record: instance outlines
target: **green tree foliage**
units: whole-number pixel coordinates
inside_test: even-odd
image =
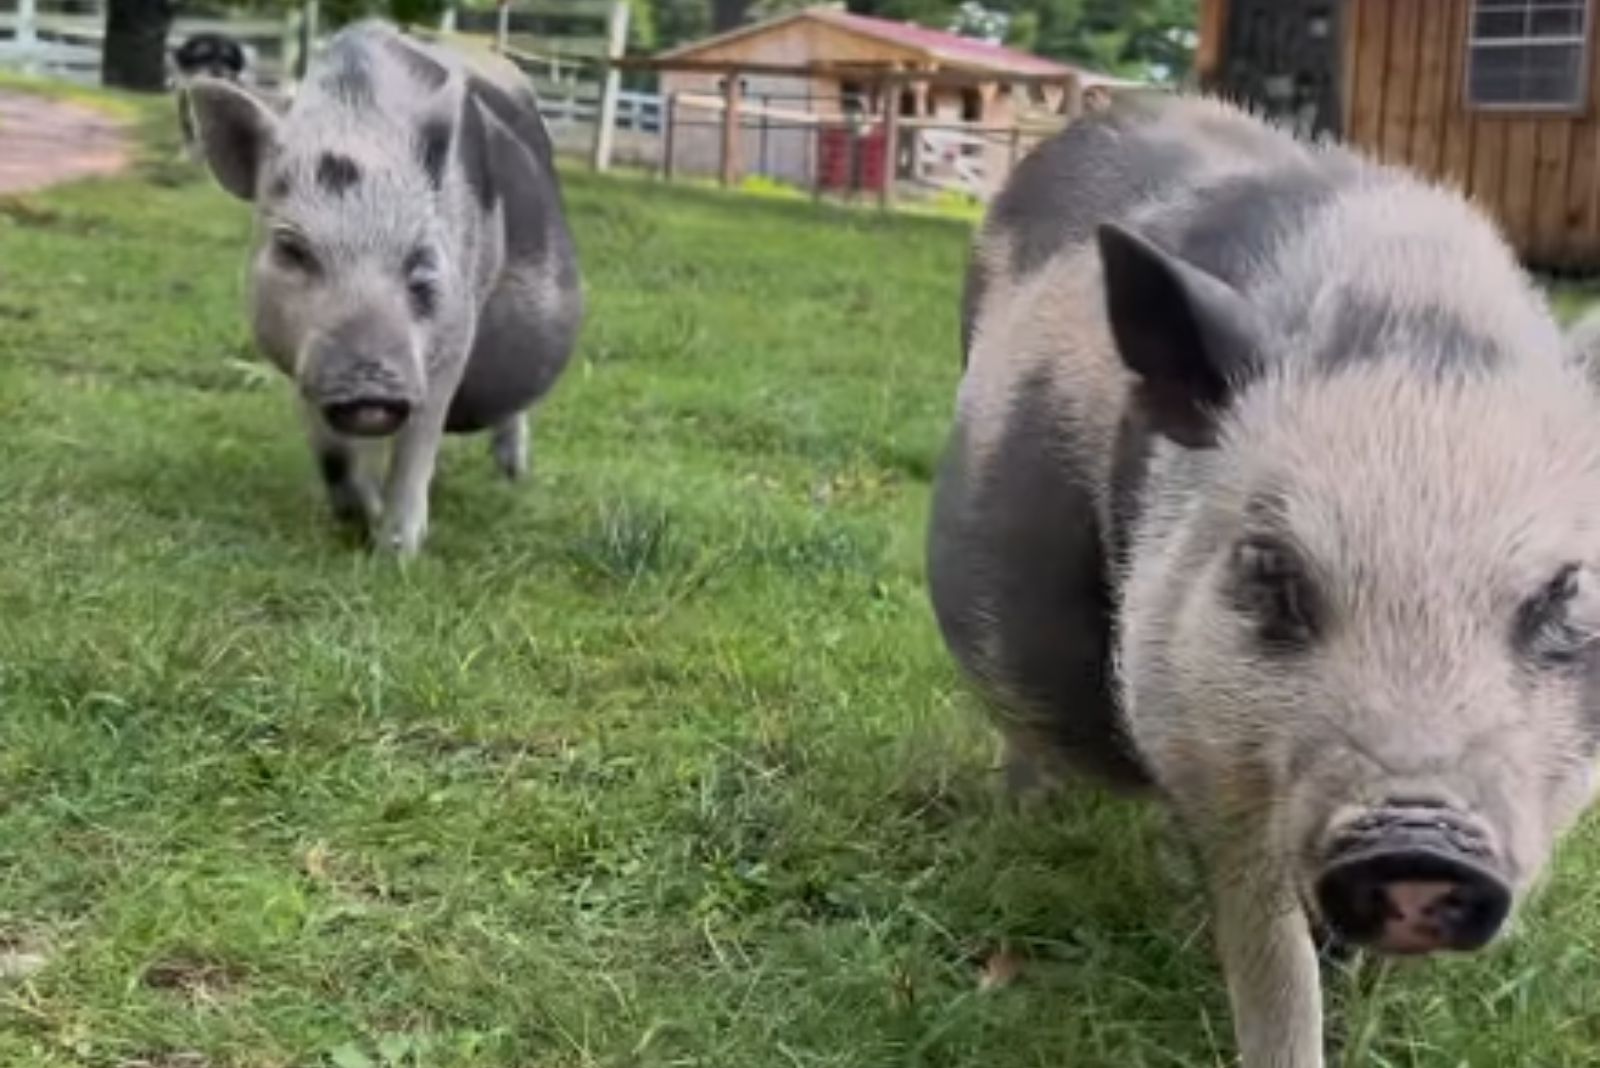
[[[1123,76],[1181,79],[1191,68],[1198,0],[845,0],[849,11],[908,22],[988,39],[1001,38],[1010,46]],[[630,0],[629,51],[644,52],[666,49],[758,19],[770,17],[824,0]],[[437,23],[447,0],[321,0],[322,24],[331,28],[371,14],[405,23]],[[260,10],[286,10],[299,0],[243,0],[242,5]],[[462,7],[492,9],[496,0],[458,0]],[[190,0],[186,10],[207,0]],[[113,0],[124,5],[142,0]]]
[[[1007,44],[1066,61],[1129,76],[1181,78],[1190,69],[1198,0],[985,0],[977,4],[953,0],[846,0],[850,11],[983,37],[992,35],[998,21]],[[647,0],[656,10],[659,43],[663,48],[692,39],[711,28],[725,29],[746,21],[805,5],[805,0]]]

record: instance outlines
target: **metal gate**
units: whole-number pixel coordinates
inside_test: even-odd
[[[1342,0],[1233,0],[1229,5],[1220,74],[1215,88],[1230,97],[1247,100],[1266,113],[1288,120],[1303,134],[1341,132],[1339,79]]]

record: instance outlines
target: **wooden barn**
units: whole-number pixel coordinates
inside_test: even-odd
[[[921,26],[853,14],[838,7],[818,5],[782,14],[659,54],[662,96],[674,103],[673,163],[682,172],[716,173],[724,150],[720,113],[729,75],[736,74],[742,110],[739,171],[808,186],[827,165],[830,146],[848,132],[845,127],[878,124],[889,105],[897,112],[903,135],[895,173],[908,178],[918,146],[929,143],[918,158],[953,157],[971,193],[987,196],[1034,141],[1080,109],[1084,90],[1120,88],[1131,84],[1031,54]],[[889,85],[880,76],[890,70],[907,76]]]
[[[1386,161],[1399,162],[1462,188],[1494,215],[1528,264],[1540,268],[1590,270],[1600,267],[1600,64],[1594,56],[1600,27],[1595,0],[1202,0],[1197,74],[1204,87],[1245,98],[1310,130],[1330,131]]]

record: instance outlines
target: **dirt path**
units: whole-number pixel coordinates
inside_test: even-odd
[[[114,173],[126,166],[131,157],[129,141],[123,125],[88,106],[0,90],[0,195],[26,192],[60,182],[94,175]]]

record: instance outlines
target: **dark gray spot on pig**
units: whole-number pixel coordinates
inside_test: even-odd
[[[347,106],[362,108],[373,107],[376,102],[370,58],[360,37],[337,37],[329,44],[324,56],[325,69],[319,84]]]
[[[418,248],[409,254],[403,267],[408,287],[408,300],[414,315],[420,319],[430,319],[437,313],[438,295],[437,281],[431,276],[436,267],[436,258],[430,249]]]
[[[974,677],[993,679],[1039,714],[1041,727],[1078,768],[1124,786],[1142,785],[1147,778],[1126,736],[1113,701],[1109,638],[1114,610],[1089,473],[1074,459],[1083,453],[1073,440],[1072,420],[1051,401],[1047,373],[1038,372],[1017,384],[1002,439],[982,470],[970,468],[960,430],[947,453],[936,499],[929,562],[939,623],[957,657]]]
[[[1453,309],[1438,305],[1396,305],[1379,298],[1347,294],[1341,296],[1333,321],[1313,356],[1317,366],[1330,372],[1364,361],[1379,359],[1407,359],[1426,372],[1436,375],[1487,372],[1503,365],[1507,355],[1494,340],[1471,329]]]
[[[268,197],[275,200],[282,200],[287,198],[292,188],[292,183],[288,173],[280,171],[270,179],[267,189]]]
[[[497,85],[485,79],[474,76],[468,80],[469,97],[478,99],[488,108],[491,115],[514,133],[533,153],[536,160],[548,166],[554,154],[546,129],[539,116],[537,102],[530,90],[524,88],[514,96]]]
[[[1124,216],[1132,206],[1167,187],[1178,184],[1192,167],[1192,152],[1172,143],[1131,137],[1127,117],[1110,110],[1077,121],[1023,159],[991,209],[989,226],[1004,232],[1010,241],[1011,269],[1020,276],[1033,272],[1064,247],[1089,241],[1099,223]],[[980,278],[972,304],[976,306],[984,284]]]
[[[537,164],[526,148],[503,129],[490,129],[490,163],[495,176],[496,188],[504,206],[507,254],[514,258],[529,263],[544,262],[550,237],[548,221],[544,216],[551,194]]]
[[[316,181],[321,188],[332,195],[340,196],[360,182],[361,170],[354,160],[346,156],[326,151],[319,157],[316,168]]]
[[[1329,209],[1344,183],[1355,176],[1354,168],[1342,169],[1330,161],[1316,167],[1298,166],[1228,179],[1203,190],[1196,209],[1185,214],[1179,231],[1169,237],[1158,224],[1149,235],[1193,265],[1235,285],[1242,284],[1253,268],[1271,256],[1284,238],[1304,229],[1318,213]]]
[[[448,157],[452,134],[451,124],[444,118],[429,118],[418,128],[416,141],[418,157],[431,187],[436,191],[442,188],[446,161]]]
[[[493,208],[496,196],[490,170],[488,132],[484,117],[476,101],[469,96],[463,99],[459,137],[457,144],[458,157],[467,181],[476,195],[479,206],[486,213]]]
[[[411,77],[424,88],[429,91],[438,91],[448,82],[449,72],[445,67],[398,38],[384,38],[384,45],[404,66]]]

